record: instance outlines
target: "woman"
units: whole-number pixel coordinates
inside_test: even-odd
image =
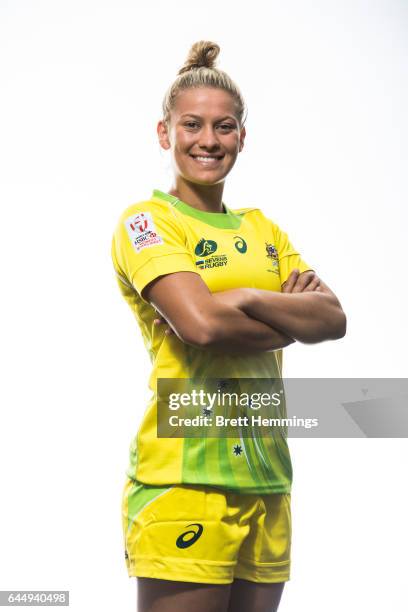
[[[257,208],[230,210],[222,201],[224,182],[245,142],[244,103],[240,90],[226,74],[214,67],[219,48],[215,43],[201,41],[193,45],[186,62],[163,100],[163,117],[157,128],[160,145],[171,153],[175,181],[168,193],[156,190],[149,199],[129,207],[121,217],[114,236],[112,254],[120,290],[134,311],[153,364],[150,385],[153,395],[131,448],[123,499],[123,523],[128,573],[138,578],[139,612],[186,610],[190,612],[269,612],[277,609],[285,581],[290,577],[290,506],[291,466],[285,437],[241,437],[237,428],[235,438],[164,438],[157,435],[157,381],[164,379],[201,379],[224,390],[241,379],[281,379],[281,349],[296,341],[308,343],[340,338],[345,334],[345,316],[335,295],[303,261],[284,233]]]

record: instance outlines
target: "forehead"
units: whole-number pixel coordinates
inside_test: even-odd
[[[238,119],[237,110],[237,104],[232,95],[228,92],[224,90],[215,88],[200,87],[198,88],[191,88],[181,91],[177,96],[173,112],[176,116],[180,116],[184,114],[191,114],[203,116],[222,116],[231,115]]]

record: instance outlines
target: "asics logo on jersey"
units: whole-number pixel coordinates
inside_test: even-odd
[[[202,257],[203,257],[207,256],[216,252],[217,248],[217,244],[215,241],[209,240],[202,238],[198,243],[195,248],[195,255]]]
[[[176,542],[176,546],[182,549],[187,548],[194,544],[201,536],[203,532],[203,525],[196,523],[198,524],[191,524],[186,527],[198,527],[197,531],[191,530],[187,531],[183,533],[177,538]],[[192,537],[187,537],[191,535],[193,533]]]
[[[247,245],[245,241],[242,237],[238,236],[234,236],[234,239],[238,239],[234,244],[234,245],[238,252],[242,253],[242,254],[246,253],[247,249]]]

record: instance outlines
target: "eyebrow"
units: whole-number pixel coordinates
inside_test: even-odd
[[[189,117],[191,117],[197,119],[201,119],[203,118],[199,115],[198,115],[191,113],[185,113],[180,116],[180,118]],[[232,120],[236,122],[237,122],[237,119],[235,117],[228,115],[226,115],[218,119],[216,119],[217,123],[218,121],[222,121],[228,119]]]

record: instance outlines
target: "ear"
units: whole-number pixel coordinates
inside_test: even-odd
[[[168,135],[166,123],[165,124],[164,120],[160,120],[157,125],[157,132],[159,140],[159,142],[162,148],[167,150],[170,149],[170,143]]]
[[[241,152],[243,148],[246,135],[246,130],[244,125],[241,129],[240,134],[240,139],[239,152]]]

